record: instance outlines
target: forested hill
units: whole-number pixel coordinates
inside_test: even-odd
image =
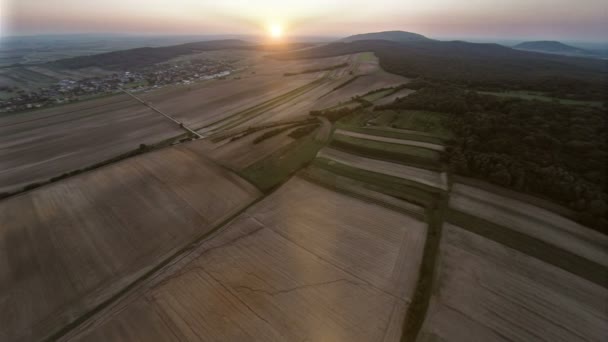
[[[370,40],[347,43],[339,42],[300,51],[276,54],[274,58],[291,59],[327,57],[368,51],[372,51],[379,57],[382,68],[390,72],[408,77],[423,77],[437,81],[445,81],[479,89],[524,89],[548,92],[555,96],[585,99],[605,99],[604,91],[608,68],[607,61],[594,59],[567,57],[516,50],[496,44],[481,44],[458,41],[445,42],[441,41],[423,41],[402,43],[380,40]]]
[[[514,46],[513,48],[523,50],[535,51],[551,53],[574,54],[591,54],[590,52],[583,49],[568,45],[562,43],[557,41],[532,41],[528,42],[524,42]]]
[[[278,46],[264,46],[236,39],[231,39],[227,40],[220,40],[197,42],[164,47],[145,47],[87,56],[83,56],[65,59],[49,63],[50,66],[68,69],[78,69],[90,67],[97,67],[110,70],[131,70],[152,65],[158,63],[164,62],[173,58],[198,52],[231,49],[263,49],[267,50],[278,49],[296,49],[310,46],[310,44],[301,43]]]
[[[562,104],[551,102],[499,97],[482,94],[457,87],[434,84],[423,80],[415,80],[405,86],[418,91],[391,104],[375,108],[378,110],[421,110],[446,113],[443,124],[454,133],[454,138],[449,144],[447,158],[453,172],[469,177],[479,178],[514,190],[539,196],[567,206],[575,213],[574,218],[583,224],[608,234],[608,118],[604,108]]]
[[[365,40],[384,40],[398,42],[426,41],[432,40],[422,35],[414,33],[402,31],[386,31],[382,32],[378,32],[353,35],[340,40],[343,42],[349,42]]]

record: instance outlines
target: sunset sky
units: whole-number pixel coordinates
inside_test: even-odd
[[[391,0],[364,1],[358,0],[255,1],[235,0],[106,0],[100,1],[78,0],[0,0],[0,35],[66,33],[229,34],[263,34],[273,27],[281,26],[286,36],[324,35],[329,36],[343,36],[356,33],[386,30],[404,30],[424,34],[431,37],[510,38],[542,38],[596,41],[605,41],[608,34],[608,7],[605,0],[511,0],[507,1],[477,0],[427,0],[423,1]]]

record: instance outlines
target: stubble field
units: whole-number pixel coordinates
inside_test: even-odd
[[[114,295],[158,264],[239,211],[260,195],[254,187],[235,175],[213,164],[190,146],[196,142],[142,155],[35,190],[0,202],[0,311],[0,340],[27,341],[44,339]]]
[[[65,340],[104,341],[147,337],[149,341],[201,339],[223,341],[341,340],[346,341],[399,341],[406,308],[413,294],[425,239],[426,228],[424,223],[405,215],[325,189],[295,177],[270,196],[249,209],[212,237],[201,244],[199,248],[152,279],[69,335]]]
[[[608,289],[578,277],[568,272],[450,224],[446,224],[443,229],[437,278],[430,307],[418,341],[598,341],[603,340],[608,333],[608,307]]]

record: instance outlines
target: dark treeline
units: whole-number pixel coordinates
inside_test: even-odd
[[[416,81],[413,86],[420,88],[417,92],[379,109],[411,109],[435,111],[449,113],[445,125],[451,129],[456,137],[451,143],[447,155],[452,170],[458,174],[485,179],[493,183],[554,200],[567,206],[577,212],[579,221],[608,233],[608,196],[607,173],[608,151],[608,119],[605,110],[592,107],[564,105],[556,103],[484,95],[452,86],[431,85]]]
[[[378,56],[381,65],[384,70],[411,78],[422,77],[436,81],[442,81],[470,88],[493,90],[532,90],[546,92],[553,96],[563,98],[604,100],[606,96],[605,91],[606,80],[608,73],[608,61],[602,60],[569,57],[516,50],[495,44],[479,44],[457,41],[451,42],[431,41],[400,43],[387,41],[372,40],[347,43],[335,43],[315,48],[278,54],[274,57],[285,59],[327,57],[361,52],[372,51]]]

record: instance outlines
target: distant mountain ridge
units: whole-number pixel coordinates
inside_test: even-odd
[[[187,43],[178,45],[158,47],[144,47],[132,49],[115,51],[99,54],[63,59],[48,63],[50,66],[67,69],[79,69],[91,67],[96,67],[109,70],[132,70],[164,62],[176,57],[207,51],[231,49],[238,50],[262,50],[267,49],[274,50],[303,48],[312,45],[305,43],[294,43],[274,46],[258,44],[238,39],[225,39],[223,40],[217,40]]]
[[[585,56],[594,55],[591,51],[565,44],[558,41],[527,41],[513,46],[514,49],[530,51],[539,52],[558,54],[568,55]]]
[[[382,40],[398,42],[405,42],[428,41],[432,41],[432,40],[422,35],[415,33],[403,31],[382,31],[384,32],[379,32],[360,34],[354,35],[344,38],[339,41],[344,42],[351,42],[365,40]]]
[[[385,71],[411,78],[421,77],[433,81],[465,85],[472,88],[515,89],[527,89],[571,96],[576,89],[577,96],[595,99],[603,98],[603,88],[607,71],[605,62],[598,59],[562,56],[557,54],[539,53],[510,48],[502,45],[489,43],[473,43],[461,41],[442,41],[430,40],[424,41],[398,42],[383,40],[364,40],[349,42],[341,41],[303,50],[274,54],[273,58],[284,59],[323,58],[363,52],[374,52],[379,59],[380,65]]]

